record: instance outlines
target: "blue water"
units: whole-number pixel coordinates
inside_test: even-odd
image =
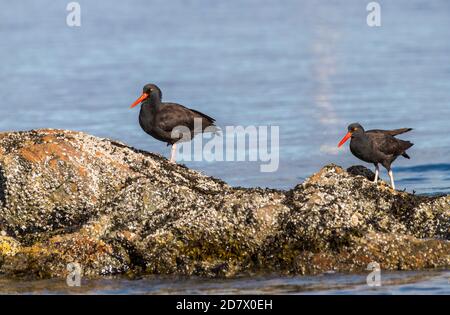
[[[79,130],[103,137],[113,138],[142,149],[169,155],[169,148],[146,135],[137,124],[138,109],[128,110],[129,106],[139,95],[144,84],[152,81],[162,88],[165,100],[178,102],[202,111],[216,118],[219,125],[271,125],[280,127],[280,167],[276,173],[260,173],[260,163],[188,162],[188,166],[223,179],[232,185],[259,186],[289,189],[330,162],[347,167],[354,164],[364,164],[351,155],[347,146],[338,151],[335,146],[345,133],[347,124],[357,121],[368,129],[410,127],[415,130],[400,137],[416,144],[409,150],[410,160],[399,158],[394,165],[398,188],[429,194],[450,192],[450,40],[450,2],[446,0],[412,0],[380,1],[382,27],[371,28],[366,25],[366,1],[356,0],[327,1],[265,0],[218,1],[200,0],[139,0],[131,1],[81,0],[81,28],[66,26],[66,1],[42,0],[4,1],[0,5],[0,130],[22,130],[48,127]]]
[[[368,286],[366,280],[367,275],[361,274],[351,275],[330,273],[314,276],[276,277],[260,277],[229,279],[213,279],[207,280],[199,278],[183,279],[172,277],[149,277],[138,280],[130,280],[123,278],[105,278],[94,280],[81,279],[81,287],[68,287],[64,279],[43,280],[35,281],[12,281],[0,278],[0,294],[141,294],[187,294],[191,295],[202,294],[227,295],[232,294],[238,295],[247,294],[259,295],[264,294],[354,294],[376,295],[435,294],[450,295],[450,272],[446,271],[398,272],[386,272],[382,271],[380,277],[380,286]]]
[[[129,105],[136,99],[145,83],[154,82],[162,88],[165,100],[175,101],[208,113],[217,119],[219,125],[275,125],[280,127],[280,167],[276,173],[260,173],[259,162],[187,162],[188,166],[221,178],[233,185],[291,188],[327,163],[333,162],[345,166],[362,163],[352,156],[347,147],[337,152],[336,144],[345,133],[348,123],[358,121],[367,128],[414,127],[414,131],[401,137],[416,143],[410,151],[411,160],[399,158],[394,165],[398,168],[397,187],[420,193],[449,192],[450,118],[450,2],[445,0],[423,1],[419,0],[381,1],[381,27],[371,28],[366,25],[366,2],[358,0],[326,1],[266,0],[218,1],[196,0],[138,0],[131,2],[81,1],[81,28],[66,26],[66,1],[22,0],[0,4],[0,128],[5,131],[48,127],[81,130],[95,135],[117,139],[143,149],[169,155],[169,148],[146,135],[137,124],[138,109],[128,110]]]

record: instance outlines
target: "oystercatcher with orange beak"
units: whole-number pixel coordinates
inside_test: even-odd
[[[148,84],[144,86],[142,95],[129,108],[133,108],[141,103],[141,108],[139,116],[139,122],[142,129],[149,135],[158,140],[165,142],[172,146],[170,162],[176,162],[176,145],[178,142],[191,140],[196,134],[207,132],[216,132],[217,128],[214,124],[216,120],[200,112],[175,103],[162,103],[162,91],[154,84]]]
[[[377,182],[379,174],[379,164],[383,165],[387,170],[390,178],[392,189],[395,189],[394,177],[392,172],[391,165],[400,155],[406,158],[410,158],[406,151],[408,149],[413,146],[413,143],[395,138],[396,135],[402,134],[411,131],[413,128],[404,128],[392,130],[371,130],[365,131],[363,127],[358,123],[353,123],[348,126],[348,132],[340,142],[337,147],[341,147],[350,137],[350,150],[354,156],[364,161],[375,165],[375,183]]]

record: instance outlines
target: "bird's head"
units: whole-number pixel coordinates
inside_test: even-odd
[[[143,88],[143,92],[141,96],[129,107],[133,108],[144,101],[149,98],[152,99],[156,100],[161,100],[162,98],[162,93],[158,86],[154,84],[146,84]]]
[[[358,135],[359,134],[364,133],[364,128],[358,123],[353,123],[348,126],[348,131],[347,133],[341,141],[339,142],[338,147],[340,147],[350,138],[354,135]]]

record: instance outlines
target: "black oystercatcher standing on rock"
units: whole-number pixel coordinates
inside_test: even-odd
[[[216,132],[217,128],[214,124],[214,119],[202,113],[175,103],[165,103],[161,102],[162,96],[161,90],[154,84],[146,84],[143,89],[143,94],[129,108],[133,108],[142,102],[139,118],[140,125],[145,132],[155,138],[168,144],[172,145],[172,149],[170,161],[175,163],[176,159],[176,143],[178,142],[191,140],[195,135],[205,132]]]
[[[373,130],[365,131],[363,127],[357,123],[353,123],[348,126],[348,132],[338,145],[339,148],[351,137],[350,148],[351,152],[358,158],[364,161],[375,165],[375,183],[377,182],[379,174],[379,163],[383,165],[388,171],[392,188],[395,189],[394,177],[391,169],[391,165],[398,156],[401,155],[406,158],[410,158],[406,152],[406,150],[413,146],[413,143],[395,138],[394,136],[410,131],[413,128],[405,128],[393,130]]]

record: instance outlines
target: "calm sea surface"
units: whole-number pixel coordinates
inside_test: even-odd
[[[150,277],[138,280],[129,280],[121,278],[106,278],[95,280],[82,280],[81,287],[73,288],[68,287],[65,280],[58,279],[54,280],[28,281],[12,281],[0,278],[0,294],[141,294],[213,294],[217,295],[238,294],[335,294],[364,294],[378,295],[431,294],[450,295],[450,272],[439,271],[430,271],[426,272],[381,272],[381,287],[371,287],[367,285],[366,275],[355,275],[327,274],[315,276],[291,277],[264,277],[242,278],[226,280],[184,279],[169,277]]]
[[[338,151],[335,146],[345,133],[347,124],[357,121],[367,128],[384,128],[413,127],[414,131],[400,137],[416,144],[410,151],[411,161],[399,157],[394,167],[398,188],[427,194],[450,193],[450,1],[430,0],[381,1],[381,27],[371,28],[366,25],[366,2],[358,0],[327,1],[263,0],[220,1],[192,0],[116,1],[81,1],[81,27],[70,28],[66,24],[66,2],[49,0],[20,0],[0,3],[0,130],[23,130],[48,127],[79,130],[102,137],[113,138],[142,149],[168,155],[169,148],[146,135],[137,124],[138,109],[128,110],[129,105],[139,96],[144,83],[153,82],[163,88],[164,100],[177,102],[204,112],[216,118],[219,126],[280,126],[279,170],[273,173],[260,173],[260,162],[186,162],[189,167],[223,179],[232,185],[249,187],[256,186],[289,189],[331,161],[345,167],[362,163],[352,156],[347,146]],[[93,285],[100,291],[98,283],[120,288],[114,290],[134,292],[133,286],[150,289],[156,283],[152,281],[128,282],[103,280]],[[436,278],[426,278],[433,291],[446,290]],[[279,282],[290,288],[291,279],[263,280]],[[352,281],[359,278],[338,277],[331,281]],[[302,278],[291,286],[302,291]],[[358,291],[360,287],[356,284],[344,290]],[[412,292],[422,292],[417,283]],[[175,290],[189,290],[180,284]]]

